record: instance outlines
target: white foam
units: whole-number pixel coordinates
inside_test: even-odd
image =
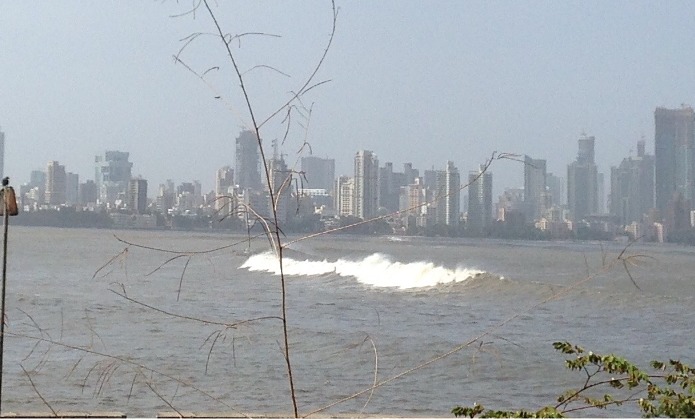
[[[404,289],[430,287],[442,284],[461,282],[467,280],[484,273],[483,271],[461,267],[451,269],[428,262],[417,262],[409,263],[393,262],[389,257],[379,253],[375,253],[361,260],[356,261],[341,259],[334,262],[305,260],[301,261],[287,257],[283,258],[283,268],[286,275],[291,276],[296,276],[300,275],[309,276],[334,273],[344,277],[351,276],[361,283],[377,287],[397,288]],[[279,275],[279,263],[275,254],[269,252],[251,256],[240,268],[244,268],[250,271],[264,271]]]

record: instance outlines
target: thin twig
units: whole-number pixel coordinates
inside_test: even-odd
[[[44,397],[42,395],[37,388],[31,377],[31,376],[27,370],[26,370],[22,364],[19,365],[28,379],[34,391],[44,404],[49,408],[52,413],[54,417],[58,417],[57,413]]]
[[[177,292],[177,302],[179,301],[180,295],[182,289],[182,285],[186,270],[190,262],[192,257],[190,255],[183,268],[180,278],[179,286]]]
[[[235,328],[238,326],[258,321],[273,319],[278,320],[282,319],[278,316],[268,316],[253,318],[235,322],[225,322],[199,318],[173,313],[132,298],[123,293],[110,289],[108,290],[128,301],[146,308],[163,314],[169,316],[181,319],[197,322],[204,324],[215,325],[221,326],[227,328]]]
[[[228,404],[226,401],[219,398],[206,391],[192,383],[184,381],[174,376],[139,363],[126,357],[114,355],[84,347],[56,341],[45,338],[19,333],[10,332],[5,334],[7,337],[20,338],[40,341],[60,347],[85,353],[101,357],[107,359],[119,361],[142,371],[147,372],[151,375],[157,375],[189,388],[241,415],[247,418],[251,418],[249,415]],[[143,373],[142,377],[147,377]],[[90,372],[95,368],[93,367]]]
[[[158,392],[156,391],[150,382],[151,381],[145,381],[145,383],[156,396],[166,404],[179,415],[180,419],[184,417],[182,413],[177,409],[166,399]]]

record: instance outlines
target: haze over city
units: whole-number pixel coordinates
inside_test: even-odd
[[[582,132],[596,137],[596,160],[600,171],[606,172],[631,152],[642,135],[647,140],[647,150],[653,153],[654,109],[658,106],[674,108],[695,99],[695,57],[683,51],[683,40],[695,39],[694,10],[688,2],[440,2],[396,1],[373,3],[340,2],[335,39],[316,81],[331,80],[311,92],[312,113],[307,134],[296,125],[284,150],[292,163],[297,144],[306,136],[316,156],[336,158],[336,174],[351,174],[353,153],[359,149],[373,150],[383,162],[410,162],[422,169],[441,166],[452,159],[463,172],[474,169],[495,150],[529,155],[548,160],[548,171],[561,174],[576,156],[576,140]],[[154,185],[165,180],[201,180],[204,191],[213,187],[215,169],[234,162],[234,138],[249,121],[229,67],[208,76],[211,89],[172,59],[190,33],[211,31],[213,22],[204,14],[169,17],[186,11],[189,5],[176,2],[0,2],[0,126],[6,135],[5,170],[17,183],[26,182],[32,169],[45,169],[46,161],[57,160],[84,179],[93,178],[93,157],[107,150],[130,151],[134,174],[140,174]],[[265,115],[288,98],[312,70],[329,39],[332,14],[330,1],[299,2],[222,2],[216,7],[222,22],[231,33],[260,32],[282,36],[243,37],[238,44],[241,69],[267,64],[292,77],[259,67],[249,74],[248,83],[254,105]],[[181,56],[199,71],[225,63],[216,39],[200,37]],[[495,197],[505,187],[521,186],[523,167],[506,161],[492,168],[495,175]],[[266,139],[281,138],[284,129],[278,118],[264,128]]]

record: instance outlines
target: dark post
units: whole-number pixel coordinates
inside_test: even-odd
[[[0,190],[0,197],[2,202],[0,206],[0,211],[4,215],[3,256],[2,279],[0,302],[0,416],[2,416],[2,388],[3,366],[4,342],[5,312],[6,278],[7,258],[8,236],[8,224],[10,215],[17,215],[18,211],[15,194],[13,188],[9,186],[9,178],[5,177],[2,181],[2,190]]]
[[[4,342],[5,310],[6,278],[7,256],[8,232],[9,210],[8,201],[6,195],[7,187],[3,187],[2,193],[3,197],[3,210],[4,220],[3,224],[4,228],[3,243],[3,259],[2,278],[0,312],[1,319],[0,320],[0,417],[2,414],[2,388],[3,366]]]

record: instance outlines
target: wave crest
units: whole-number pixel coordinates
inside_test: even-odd
[[[462,267],[451,269],[428,262],[421,262],[403,263],[391,260],[387,255],[376,253],[356,261],[341,259],[334,262],[313,260],[299,260],[287,257],[283,257],[283,266],[285,274],[289,276],[311,276],[335,273],[343,277],[353,277],[360,283],[376,287],[406,289],[432,287],[445,284],[462,282],[484,274],[484,271]],[[270,251],[252,256],[239,267],[253,271],[262,271],[280,275],[279,264],[276,256]]]

